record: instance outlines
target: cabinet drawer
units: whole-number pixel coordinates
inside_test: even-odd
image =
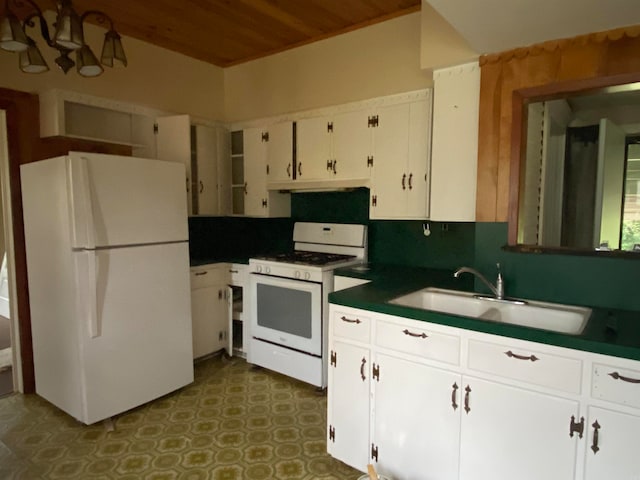
[[[379,320],[376,325],[376,345],[387,348],[455,365],[459,365],[460,351],[460,340],[458,336],[444,334],[432,331],[420,324],[409,326]]]
[[[230,280],[230,284],[238,286],[243,286],[245,282],[245,274],[248,266],[241,264],[234,264],[229,267]]]
[[[345,312],[338,310],[333,313],[332,322],[333,320],[333,336],[355,340],[360,342],[369,343],[370,339],[371,323],[371,319],[367,316],[363,316],[359,311],[357,314]]]
[[[225,284],[227,283],[228,273],[228,269],[223,266],[204,266],[202,267],[191,267],[190,272],[191,289],[201,288],[214,285]]]
[[[564,357],[547,353],[535,351],[522,347],[469,340],[469,348],[468,365],[470,369],[476,370],[537,385],[543,386],[571,393],[580,393],[581,383],[582,362],[577,359]]]
[[[640,408],[640,371],[621,368],[614,366],[594,363],[592,374],[592,397],[633,407]]]

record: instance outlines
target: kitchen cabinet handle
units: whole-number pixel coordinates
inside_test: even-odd
[[[298,176],[302,176],[301,167],[301,163],[302,162],[298,163]]]
[[[337,174],[336,165],[337,165],[337,161],[335,160],[333,160],[333,165],[332,167],[334,175]]]
[[[599,430],[601,427],[598,422],[597,420],[591,425],[594,429],[592,446],[590,447],[594,453],[595,454],[600,450],[599,445],[598,447],[599,437]]]
[[[244,194],[247,195],[247,182],[245,182],[244,185]]]
[[[287,167],[287,174],[290,179],[291,176],[291,164],[288,164]]]
[[[201,271],[203,272],[195,272],[195,275],[198,276],[206,275],[209,272],[205,271]]]
[[[366,359],[363,357],[361,364],[360,371],[360,373],[362,381],[365,381],[366,379],[365,373],[364,372],[366,363]]]
[[[199,193],[202,193],[204,189],[204,185],[202,181],[200,179],[199,184],[199,188],[200,186]]]
[[[403,174],[402,179],[402,189],[405,190],[406,190],[406,174]]]
[[[456,401],[457,397],[457,392],[458,388],[457,383],[454,382],[454,383],[452,387],[452,392],[451,397],[452,407],[454,411],[458,409],[458,405]]]
[[[632,377],[626,377],[621,375],[617,372],[613,372],[608,374],[608,375],[617,380],[619,380],[630,383],[639,384],[640,384],[640,379],[630,378]]]
[[[357,319],[350,319],[344,316],[343,315],[340,319],[345,322],[347,323],[351,323],[360,324],[361,322],[361,320],[356,318]]]
[[[468,414],[470,411],[470,396],[471,390],[469,384],[465,389],[464,408],[465,412]]]
[[[229,273],[235,274],[240,273],[238,272],[240,271],[231,269],[230,268]]]
[[[424,333],[425,332],[420,333],[416,333],[412,332],[407,329],[406,329],[402,332],[406,335],[413,337],[426,339],[429,336]]]
[[[411,172],[409,175],[408,182],[409,190],[412,190],[412,176],[413,176]]]
[[[508,357],[513,358],[520,360],[527,360],[533,362],[540,360],[535,355],[525,356],[516,354],[509,350],[510,351],[504,352]]]

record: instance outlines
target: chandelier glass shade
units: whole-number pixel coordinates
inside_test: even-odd
[[[42,37],[48,46],[57,50],[59,55],[54,62],[66,73],[75,65],[79,74],[86,77],[99,76],[104,70],[102,65],[113,67],[115,60],[127,67],[127,61],[120,35],[115,31],[112,19],[101,11],[89,10],[80,15],[73,8],[71,0],[64,0],[56,2],[56,16],[53,37],[50,33],[48,25],[40,8],[33,0],[11,0],[16,9],[29,5],[33,11],[21,21],[10,8],[10,0],[5,0],[5,7],[0,20],[0,48],[7,51],[19,53],[19,68],[26,73],[45,73],[49,68],[34,39],[27,34],[27,27],[39,27]],[[100,62],[85,41],[83,25],[88,16],[94,16],[99,25],[108,22],[109,27],[104,39]],[[75,61],[68,56],[75,51]]]

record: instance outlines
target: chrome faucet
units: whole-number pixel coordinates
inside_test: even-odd
[[[482,281],[492,292],[497,299],[500,300],[504,299],[504,281],[500,269],[500,264],[496,263],[498,272],[496,284],[495,286],[484,277],[481,273],[474,269],[469,267],[462,267],[455,271],[454,277],[458,278],[460,274],[465,273],[470,273],[474,275]]]

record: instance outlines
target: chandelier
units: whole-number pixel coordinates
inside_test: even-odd
[[[113,67],[114,59],[127,66],[127,60],[123,49],[120,35],[115,31],[112,19],[101,11],[90,10],[80,15],[74,10],[71,0],[56,1],[56,19],[53,25],[54,35],[50,35],[49,28],[41,10],[32,0],[13,0],[13,5],[20,10],[27,3],[34,11],[21,20],[9,9],[9,0],[5,0],[5,8],[0,20],[0,48],[7,51],[19,53],[19,68],[26,73],[40,73],[48,71],[49,67],[44,59],[33,38],[27,35],[27,27],[34,28],[38,22],[41,35],[48,46],[58,50],[59,54],[55,61],[65,74],[75,65],[79,74],[88,77],[98,76],[104,71],[102,65]],[[109,23],[109,29],[105,35],[100,62],[96,57],[84,40],[83,26],[85,19],[93,15],[99,24]],[[75,61],[68,56],[75,51]]]

